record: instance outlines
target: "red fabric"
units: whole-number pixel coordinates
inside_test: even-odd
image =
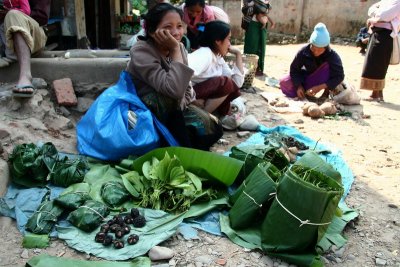
[[[28,0],[4,0],[4,5],[5,9],[10,10],[17,10],[22,12],[29,16],[31,12],[30,6]]]
[[[240,90],[238,86],[233,82],[231,78],[224,76],[220,76],[218,77],[214,77],[202,82],[197,84],[193,87],[196,93],[196,98],[205,100],[218,98],[229,95],[225,100],[219,107],[216,111],[221,115],[227,115],[230,110],[230,102],[236,98],[240,96]]]

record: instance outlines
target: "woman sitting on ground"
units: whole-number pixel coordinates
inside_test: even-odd
[[[244,80],[244,72],[241,52],[236,48],[231,46],[230,42],[231,32],[229,24],[216,20],[206,24],[204,30],[199,39],[200,48],[188,55],[189,67],[194,70],[194,74],[192,78],[193,86],[196,93],[196,97],[204,103],[204,109],[208,112],[212,113],[216,112],[218,115],[223,116],[228,114],[230,110],[230,102],[241,95],[239,89],[243,84]],[[230,68],[223,58],[228,52],[236,56],[236,60],[233,69]]]
[[[310,38],[310,43],[299,50],[290,66],[290,74],[280,80],[280,87],[283,93],[289,97],[297,97],[302,100],[306,97],[310,100],[314,100],[318,102],[322,102],[329,97],[329,93],[344,81],[344,73],[341,59],[337,53],[329,47],[330,41],[330,36],[326,26],[322,23],[318,23],[314,28],[314,30]],[[323,89],[323,93],[320,100],[318,100],[313,97]]]
[[[184,32],[183,15],[181,10],[167,3],[161,3],[152,8],[145,16],[145,29],[146,35],[139,40],[130,50],[131,57],[126,70],[130,73],[138,95],[145,104],[168,129],[177,140],[181,146],[190,147],[207,150],[222,136],[222,127],[215,117],[197,106],[196,96],[190,82],[193,72],[187,65],[187,56],[186,51],[180,42]]]

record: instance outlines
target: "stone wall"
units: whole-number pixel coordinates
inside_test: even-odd
[[[333,36],[352,37],[358,32],[360,27],[364,25],[367,18],[367,12],[369,7],[374,3],[379,1],[374,0],[370,0],[363,2],[359,0],[348,0],[346,1],[339,0],[271,0],[272,9],[270,15],[276,23],[276,28],[271,31],[279,33],[298,34],[311,32],[315,24],[319,22],[324,22]],[[233,38],[241,39],[244,33],[240,28],[241,16],[241,0],[209,0],[208,2],[212,5],[218,6],[224,9],[230,17],[231,21]]]

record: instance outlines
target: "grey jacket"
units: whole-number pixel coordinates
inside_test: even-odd
[[[195,94],[190,81],[194,71],[187,66],[187,54],[182,44],[181,47],[183,58],[185,65],[179,62],[171,61],[161,55],[151,40],[144,41],[140,40],[130,49],[130,56],[131,58],[127,65],[126,71],[130,73],[131,75],[139,97],[155,91],[168,97],[180,101],[182,109],[187,108],[185,107],[195,100]]]

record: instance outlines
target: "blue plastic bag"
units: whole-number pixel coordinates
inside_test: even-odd
[[[120,75],[118,83],[108,88],[99,96],[79,122],[77,126],[77,149],[81,154],[104,160],[116,161],[125,158],[130,155],[142,155],[160,146],[161,136],[164,137],[168,144],[172,146],[177,146],[179,145],[167,129],[157,119],[138,97],[129,73],[123,71]],[[136,126],[132,129],[128,129],[128,111],[131,110],[137,115],[137,121]]]

